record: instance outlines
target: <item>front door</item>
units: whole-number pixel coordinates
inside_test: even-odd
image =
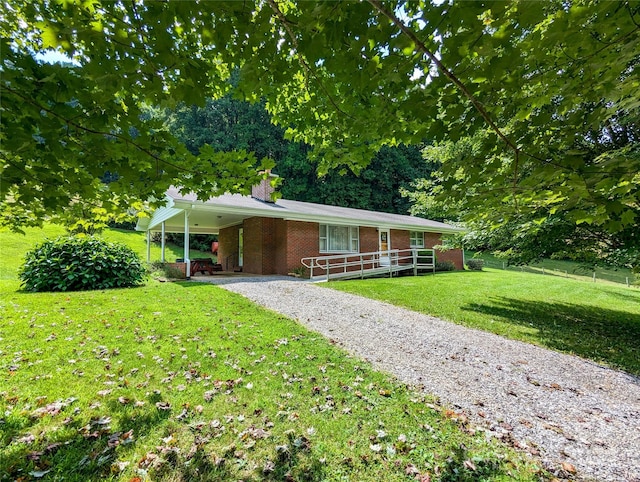
[[[243,266],[243,228],[239,228],[238,239],[238,266],[241,267]]]
[[[390,234],[389,229],[379,229],[379,238],[380,266],[389,266],[390,261],[389,254],[389,250],[391,249]]]

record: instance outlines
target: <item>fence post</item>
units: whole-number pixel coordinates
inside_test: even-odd
[[[412,250],[412,254],[413,268],[414,276],[417,276],[417,270],[418,272],[417,265],[417,250],[415,249]]]
[[[629,278],[630,277],[626,277],[626,283],[627,287],[630,287]]]
[[[596,273],[594,270],[593,275],[593,281],[595,284],[596,280]]]
[[[545,269],[543,267],[542,269],[542,275],[546,274],[545,273]]]
[[[506,269],[505,264],[505,262],[502,262],[502,269],[505,270]]]

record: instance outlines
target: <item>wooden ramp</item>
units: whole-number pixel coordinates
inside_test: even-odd
[[[435,253],[433,249],[424,249],[391,250],[363,253],[325,256],[303,258],[301,262],[309,271],[309,276],[312,281],[328,281],[334,279],[349,279],[388,275],[390,277],[400,272],[413,271],[414,276],[421,270],[429,270],[435,273]]]

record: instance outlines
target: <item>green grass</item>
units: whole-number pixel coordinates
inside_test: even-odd
[[[636,278],[629,268],[616,268],[618,269],[598,267],[594,269],[577,262],[565,260],[557,260],[547,259],[525,266],[507,266],[506,260],[501,259],[487,253],[482,253],[477,256],[485,261],[485,267],[541,274],[552,275],[562,277],[567,277],[584,281],[592,281],[594,272],[595,271],[597,283],[608,282],[622,284],[633,284]],[[475,254],[472,252],[465,252],[467,259],[472,258]]]
[[[417,473],[440,481],[511,480],[541,480],[546,475],[529,459],[471,427],[464,417],[351,357],[319,335],[308,331],[293,321],[256,306],[240,296],[209,284],[148,282],[147,286],[129,289],[62,293],[22,293],[15,278],[0,280],[0,480],[156,480],[173,481],[202,480],[391,481],[414,480]],[[46,234],[33,231],[20,247],[6,242],[7,234],[0,235],[0,246],[17,258]],[[116,237],[143,253],[145,244],[137,233],[107,232],[104,237]],[[3,254],[0,263],[4,274],[20,265]]]
[[[332,282],[328,286],[334,289],[346,291],[433,315],[467,326],[495,333],[513,339],[525,341],[566,353],[570,353],[636,374],[640,376],[640,290],[606,284],[596,284],[557,277],[490,269],[479,272],[450,272],[429,276]]]
[[[65,229],[60,226],[47,224],[42,228],[25,228],[25,234],[14,233],[6,230],[0,230],[0,256],[2,260],[0,264],[0,280],[13,280],[18,279],[18,269],[22,265],[25,253],[46,239],[53,239],[59,236],[66,235]],[[124,243],[134,250],[142,259],[146,261],[146,237],[144,233],[117,229],[106,229],[100,236],[108,241]],[[165,251],[165,258],[167,262],[173,262],[184,255],[183,248],[167,244]],[[151,247],[151,261],[161,260],[161,248],[159,243],[153,243]],[[216,258],[212,253],[195,250],[190,250],[190,259],[203,257]]]

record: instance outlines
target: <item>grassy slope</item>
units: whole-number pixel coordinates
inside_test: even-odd
[[[332,288],[352,292],[444,318],[468,326],[496,333],[511,338],[538,344],[555,350],[572,353],[640,375],[640,291],[623,287],[578,281],[556,277],[489,269],[482,272],[449,272],[430,276],[333,282],[328,285]]]
[[[132,289],[69,293],[26,293],[17,291],[17,280],[0,280],[0,479],[131,480],[150,478],[154,480],[286,480],[413,480],[414,473],[429,474],[436,480],[539,480],[538,469],[502,445],[487,441],[483,433],[470,430],[463,417],[405,388],[287,319],[253,305],[239,296],[207,284],[149,282],[148,286]],[[17,255],[21,248],[11,247],[0,235],[0,245]],[[3,272],[16,262],[2,255]]]
[[[25,235],[0,230],[0,256],[2,260],[0,264],[0,280],[17,279],[17,273],[26,252],[46,239],[52,239],[66,234],[63,227],[55,225],[45,225],[44,229],[36,228],[25,228]],[[146,239],[144,233],[117,229],[107,229],[100,235],[108,241],[124,243],[133,249],[142,259],[146,261]],[[165,251],[166,262],[172,262],[179,258],[183,257],[183,249],[173,245],[167,245]],[[159,244],[153,243],[151,247],[151,261],[161,260],[161,250]],[[206,257],[215,258],[211,253],[194,250],[190,250],[190,258]]]
[[[506,261],[487,253],[483,253],[478,256],[485,261],[485,267],[501,269],[505,267],[510,270],[520,271],[521,270],[541,274],[544,268],[546,274],[552,274],[562,277],[569,277],[586,281],[592,280],[594,270],[576,262],[563,260],[559,260],[545,259],[539,262],[523,267],[514,266],[506,267]],[[631,270],[626,268],[612,269],[599,267],[595,269],[597,283],[603,281],[621,284],[626,284],[628,279],[630,284],[634,282],[635,277]],[[466,258],[472,258],[475,254],[472,252],[465,252]]]

